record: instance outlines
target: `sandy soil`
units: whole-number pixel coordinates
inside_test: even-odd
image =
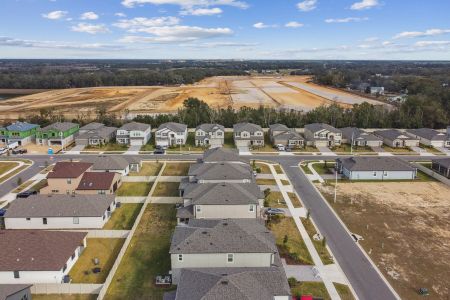
[[[392,183],[344,183],[338,184],[338,203],[335,204],[329,201],[352,232],[363,236],[364,240],[361,244],[403,299],[422,299],[417,292],[420,287],[425,287],[429,289],[431,294],[430,299],[449,299],[450,291],[450,227],[450,188],[442,183],[434,182],[410,182]],[[327,198],[331,200],[333,191],[332,187],[323,187],[319,187]]]
[[[355,96],[341,91],[313,85],[313,89],[319,94],[303,89],[302,85],[310,85],[308,76],[228,76],[230,77],[211,77],[192,85],[183,85],[175,87],[104,87],[56,90],[14,98],[0,102],[0,119],[13,120],[21,117],[25,118],[29,115],[39,113],[39,109],[50,109],[57,113],[64,114],[68,119],[77,118],[89,119],[95,116],[95,111],[99,106],[103,106],[109,111],[123,117],[127,114],[148,114],[176,112],[181,107],[184,100],[190,97],[196,97],[206,102],[213,107],[227,107],[231,105],[235,108],[239,108],[243,106],[256,107],[262,105],[270,107],[283,107],[307,111],[319,106],[331,104],[330,94],[340,95],[337,99],[343,99],[342,106],[349,107],[347,99]],[[350,103],[361,103],[356,100]]]

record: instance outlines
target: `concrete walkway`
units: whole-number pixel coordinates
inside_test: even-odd
[[[415,146],[411,146],[413,147],[410,147],[411,150],[417,153],[421,156],[435,156],[434,154],[427,151],[427,150],[420,147]]]
[[[124,154],[125,155],[134,155],[139,154],[139,152],[142,146],[140,145],[131,145],[128,149]]]
[[[450,156],[450,149],[443,147],[437,147],[435,148],[448,156]]]
[[[312,181],[314,180],[318,180],[320,183],[324,183],[325,182],[324,180],[317,172],[313,167],[314,164],[318,162],[311,162],[313,163],[308,163],[307,167],[312,173],[313,174],[308,174],[308,178]],[[325,161],[320,161],[317,163],[322,163]]]

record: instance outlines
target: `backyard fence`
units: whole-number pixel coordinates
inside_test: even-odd
[[[30,289],[32,294],[98,294],[102,288],[103,284],[80,284],[62,283],[58,284],[56,283],[52,284],[46,283],[48,284],[33,284]]]
[[[413,166],[420,170],[421,171],[435,179],[436,179],[445,184],[449,186],[450,186],[450,179],[449,179],[430,169],[423,165],[417,163],[413,163]]]

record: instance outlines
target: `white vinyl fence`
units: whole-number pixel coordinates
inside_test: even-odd
[[[36,284],[32,285],[30,289],[32,294],[98,294],[102,288],[103,284],[79,284],[63,283],[59,284],[55,283],[53,284]]]

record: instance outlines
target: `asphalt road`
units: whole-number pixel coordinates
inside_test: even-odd
[[[321,233],[327,238],[327,242],[335,257],[356,293],[359,299],[363,300],[382,299],[397,299],[363,252],[351,237],[328,205],[297,165],[303,160],[336,159],[336,156],[298,156],[252,155],[244,158],[272,161],[280,163],[313,218]],[[34,165],[0,185],[0,198],[16,187],[16,183],[19,176],[25,181],[41,171],[46,161],[53,163],[60,160],[79,159],[89,155],[56,155],[51,159],[47,155],[22,156],[34,161]],[[178,155],[134,155],[143,159],[174,160],[197,160],[201,155],[185,154]],[[429,160],[431,157],[409,156],[403,156],[399,159],[410,160]]]

